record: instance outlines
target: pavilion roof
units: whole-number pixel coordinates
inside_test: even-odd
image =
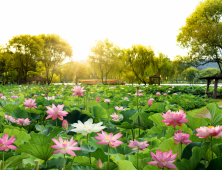
[[[152,75],[154,76],[150,76],[149,78],[160,78],[160,76],[156,75]]]
[[[222,79],[222,74],[215,74],[215,75],[204,77],[198,78],[201,79]]]
[[[29,79],[27,79],[28,83],[30,81],[48,81],[48,79],[43,78],[40,76],[37,76],[33,77]]]

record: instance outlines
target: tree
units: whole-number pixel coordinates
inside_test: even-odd
[[[222,19],[221,21],[222,13],[222,0],[208,0],[199,3],[195,10],[186,20],[186,25],[180,28],[180,32],[177,37],[177,41],[181,47],[188,48],[190,53],[188,53],[190,58],[189,62],[194,66],[203,65],[210,62],[215,62],[218,64],[221,74],[222,72],[221,66],[222,60]]]
[[[41,53],[41,50],[43,46],[43,40],[36,36],[26,35],[17,35],[19,36],[14,36],[10,41],[9,39],[9,43],[7,47],[7,52],[12,54],[13,58],[11,64],[12,67],[17,70],[17,71],[19,75],[19,80],[20,78],[20,76],[24,76],[25,82],[26,80],[28,71],[32,71],[35,70],[36,66],[37,58],[40,57]]]
[[[183,74],[186,78],[189,83],[190,81],[190,85],[193,81],[194,83],[194,79],[197,78],[199,71],[199,70],[193,67],[189,67],[191,68],[186,68],[188,69],[184,70]]]
[[[155,55],[153,50],[149,45],[148,47],[140,45],[133,45],[131,48],[127,49],[126,50],[127,61],[131,70],[133,71],[137,79],[141,81],[142,83],[146,84],[147,76],[147,72],[146,72],[149,66],[152,66],[150,65],[154,64],[154,55]]]
[[[174,72],[174,66],[173,68],[172,63],[170,59],[169,57],[168,59],[168,56],[160,52],[158,57],[155,57],[154,60],[154,68],[155,74],[160,75],[162,75],[160,76],[164,78],[168,77],[168,78],[172,76]]]
[[[107,80],[108,74],[112,71],[110,70],[115,70],[116,62],[117,57],[120,51],[119,47],[114,45],[112,41],[111,43],[108,39],[103,40],[105,41],[97,41],[97,44],[93,47],[91,49],[92,54],[88,56],[88,61],[92,67],[93,68],[98,69],[101,74],[102,84],[104,75],[105,74]]]
[[[53,34],[49,34],[45,35],[46,34],[42,34],[38,36],[43,40],[44,44],[44,46],[42,49],[41,58],[40,56],[39,61],[42,61],[46,69],[46,77],[49,81],[48,80],[48,84],[52,81],[53,77],[54,74],[58,65],[62,63],[66,58],[70,58],[72,55],[72,49],[68,42],[67,42],[64,40],[58,35]],[[49,71],[51,71],[50,73],[49,75]]]
[[[207,68],[202,70],[198,73],[200,73],[200,77],[204,77],[211,76],[217,74],[221,73],[219,72],[221,71],[217,68]],[[203,80],[201,81],[205,81],[207,80]]]

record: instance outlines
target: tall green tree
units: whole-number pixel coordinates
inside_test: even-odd
[[[12,62],[13,67],[17,70],[18,74],[23,76],[25,81],[26,81],[27,77],[27,72],[30,71],[34,70],[36,67],[37,58],[40,57],[41,53],[41,50],[43,46],[43,42],[42,39],[37,36],[25,35],[17,35],[19,36],[14,36],[10,41],[9,39],[9,43],[7,47],[9,52],[10,50],[12,54],[13,52],[13,64]]]
[[[199,74],[199,70],[193,67],[189,67],[191,68],[186,68],[188,69],[184,70],[183,74],[186,78],[189,83],[190,81],[190,84],[196,80],[197,80],[197,79],[199,75],[197,74]]]
[[[117,57],[120,51],[119,47],[115,46],[112,41],[111,43],[108,39],[103,40],[105,41],[97,41],[96,45],[91,48],[91,55],[88,56],[88,62],[90,63],[91,67],[96,69],[100,72],[102,81],[103,84],[103,81],[104,75],[107,79],[109,72],[110,74],[111,70],[115,70],[116,62]]]
[[[43,40],[44,45],[41,52],[41,57],[39,57],[39,61],[40,61],[44,64],[46,71],[46,77],[49,81],[48,80],[48,84],[52,81],[53,77],[54,74],[59,65],[67,58],[71,58],[72,54],[72,49],[68,42],[62,39],[59,35],[54,34],[50,34],[44,35],[46,34],[42,34],[38,36]],[[49,73],[50,70],[50,75]]]
[[[220,68],[221,74],[222,72],[221,66],[222,60],[222,19],[221,21],[222,13],[222,0],[205,0],[204,2],[200,2],[193,13],[187,17],[186,21],[186,25],[180,28],[180,32],[177,37],[177,41],[181,47],[190,49],[188,54],[190,58],[189,62],[195,66],[203,65],[210,62],[216,62]]]
[[[154,50],[149,46],[143,46],[139,44],[140,45],[134,45],[130,48],[126,49],[126,53],[128,65],[128,67],[132,70],[138,80],[139,79],[142,83],[146,84],[147,78],[147,72],[146,72],[149,67],[154,64],[154,55],[155,57]]]
[[[172,63],[170,59],[169,57],[168,59],[168,56],[160,52],[158,55],[158,57],[155,57],[154,60],[155,61],[154,64],[154,68],[155,72],[157,75],[161,75],[163,77],[161,78],[171,77],[174,73],[174,66],[173,68]]]

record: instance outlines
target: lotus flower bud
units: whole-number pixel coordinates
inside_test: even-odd
[[[180,129],[179,128],[178,133],[182,133],[182,130]]]
[[[98,162],[97,163],[97,169],[101,170],[103,166],[101,159],[99,158]]]
[[[96,100],[98,103],[100,101],[100,97],[97,97]]]
[[[82,139],[80,139],[78,143],[78,147],[81,147],[82,143]]]
[[[62,126],[67,132],[68,128],[68,122],[65,120],[63,120]]]
[[[39,166],[40,160],[37,159],[35,160],[34,161],[36,165],[36,170],[39,170]]]

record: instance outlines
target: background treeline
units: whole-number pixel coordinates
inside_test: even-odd
[[[119,79],[123,82],[130,83],[142,83],[147,84],[149,81],[148,77],[154,75],[161,75],[161,83],[174,83],[176,82],[183,83],[187,82],[192,83],[198,82],[198,77],[200,77],[219,73],[218,68],[209,68],[199,71],[198,69],[191,67],[184,62],[186,57],[182,56],[175,56],[173,61],[166,55],[160,52],[156,56],[151,46],[134,45],[130,48],[121,48],[108,40],[101,41],[97,41],[95,45],[91,48],[91,52],[86,62],[78,62],[72,61],[72,49],[70,45],[58,35],[52,34],[42,34],[37,36],[25,35],[14,36],[6,45],[0,47],[0,77],[1,81],[6,81],[18,84],[19,80],[25,81],[29,78],[36,76],[41,76],[48,79],[48,83],[71,82],[76,82],[80,79],[95,79],[99,78],[104,81],[107,79]]]

